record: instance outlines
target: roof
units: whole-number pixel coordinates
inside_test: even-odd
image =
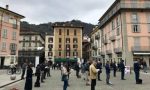
[[[17,17],[21,18],[22,19],[26,17],[24,16],[19,14],[9,10],[2,7],[0,7],[0,11],[3,11],[8,12],[12,14]]]

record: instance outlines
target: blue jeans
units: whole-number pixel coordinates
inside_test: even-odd
[[[64,83],[63,90],[67,90],[68,84],[68,80],[64,80]]]

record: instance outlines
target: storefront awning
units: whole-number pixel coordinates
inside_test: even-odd
[[[132,53],[135,55],[150,55],[150,53],[140,53],[136,52],[138,53]]]
[[[54,61],[57,62],[77,62],[77,59],[72,59],[60,58],[55,58]]]

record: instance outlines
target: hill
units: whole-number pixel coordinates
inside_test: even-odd
[[[94,25],[92,24],[83,22],[79,20],[71,20],[73,21],[60,22],[56,22],[52,23],[52,22],[40,24],[39,25],[31,24],[27,23],[29,22],[23,21],[22,20],[21,25],[20,28],[21,26],[21,31],[28,31],[26,32],[31,31],[33,31],[42,33],[44,35],[46,34],[44,33],[53,34],[53,30],[52,25],[55,23],[63,23],[61,24],[66,23],[70,23],[76,26],[76,25],[81,26],[83,26],[83,34],[86,35],[84,34],[89,35],[90,34],[94,27]]]

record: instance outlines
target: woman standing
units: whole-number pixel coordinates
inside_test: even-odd
[[[27,72],[25,85],[24,90],[32,90],[32,75],[33,71],[31,67],[31,64],[27,66]]]
[[[64,82],[63,89],[63,90],[67,90],[68,84],[68,76],[67,65],[65,65],[67,64],[63,65],[62,72],[62,81]]]

